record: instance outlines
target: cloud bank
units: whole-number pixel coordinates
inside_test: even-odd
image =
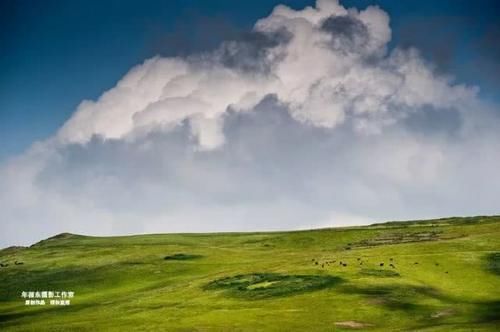
[[[368,223],[375,220],[467,214],[498,213],[500,149],[499,120],[492,108],[477,97],[478,88],[455,83],[451,77],[439,76],[415,49],[387,48],[391,35],[388,15],[381,8],[347,9],[334,0],[318,0],[315,6],[297,10],[280,5],[267,17],[259,20],[246,38],[226,42],[214,51],[181,58],[152,58],[133,68],[112,88],[95,101],[83,101],[69,120],[49,140],[34,143],[28,151],[0,165],[0,207],[2,214],[0,245],[23,244],[63,231],[91,234],[118,234],[147,232],[275,230]]]

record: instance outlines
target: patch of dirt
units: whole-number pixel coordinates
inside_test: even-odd
[[[353,244],[354,247],[363,248],[367,247],[371,247],[383,245],[389,245],[405,243],[423,242],[430,241],[436,241],[442,239],[442,231],[436,231],[432,231],[420,232],[390,232],[383,234],[377,236],[373,238],[363,240]]]
[[[354,329],[360,329],[374,326],[371,324],[355,321],[342,321],[340,322],[335,322],[335,324],[338,328],[339,327]]]
[[[431,315],[432,318],[441,318],[451,316],[455,314],[455,311],[452,309],[445,309],[436,312],[432,314]]]

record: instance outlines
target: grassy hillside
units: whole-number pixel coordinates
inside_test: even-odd
[[[198,331],[293,331],[336,331],[351,330],[394,331],[407,330],[430,331],[492,331],[500,329],[500,217],[476,217],[443,219],[420,222],[395,222],[363,227],[275,233],[183,234],[147,235],[120,237],[89,237],[64,233],[26,248],[10,248],[0,251],[0,329],[4,331],[159,331],[163,330]],[[73,291],[74,295],[69,306],[26,306],[22,291]]]

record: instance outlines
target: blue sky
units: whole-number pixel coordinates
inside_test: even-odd
[[[276,4],[283,3],[295,8],[311,5],[313,1],[295,0],[225,1],[221,0],[203,1],[191,0],[173,1],[39,1],[8,0],[0,2],[0,70],[0,159],[23,151],[34,141],[48,137],[69,118],[82,99],[96,99],[103,91],[112,87],[131,67],[156,54],[167,55],[184,55],[214,48],[223,40],[235,38],[242,33],[249,30],[257,19],[266,16]],[[498,99],[499,49],[500,28],[498,21],[500,2],[493,0],[388,1],[346,0],[341,3],[348,7],[363,8],[371,4],[377,4],[390,14],[393,33],[393,45],[415,46],[421,50],[426,58],[436,63],[439,70],[455,75],[459,81],[479,85],[486,98]]]

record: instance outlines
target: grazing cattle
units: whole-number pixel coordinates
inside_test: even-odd
[[[439,266],[439,263],[435,263],[435,266]]]
[[[383,265],[384,267],[384,263],[380,263],[381,268]]]
[[[393,268],[394,268],[396,267],[392,264],[389,265]]]
[[[0,267],[8,267],[8,265],[6,262],[5,264],[1,263],[0,262]]]
[[[444,272],[447,274],[448,274],[448,271]]]
[[[316,265],[320,264],[316,261],[315,264]]]
[[[322,264],[321,267],[324,268],[324,264]]]
[[[393,261],[393,258],[390,258],[390,261]]]
[[[15,265],[23,265],[24,263],[23,262],[15,261]]]
[[[341,261],[340,260],[339,265],[342,265],[344,263]]]
[[[413,264],[417,265],[420,263],[416,262]]]
[[[358,261],[360,261],[360,258],[357,258]]]
[[[344,263],[343,266],[346,267],[348,265]]]

